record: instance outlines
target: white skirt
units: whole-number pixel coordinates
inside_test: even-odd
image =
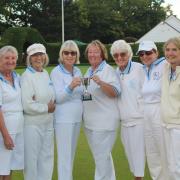
[[[11,170],[20,170],[24,169],[24,141],[23,132],[19,133],[11,135],[11,137],[14,143],[15,147],[14,146],[13,150],[9,150],[5,148],[3,138],[1,134],[0,135],[0,175],[10,175]]]

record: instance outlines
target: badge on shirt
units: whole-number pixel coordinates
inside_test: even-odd
[[[160,73],[158,72],[154,72],[153,75],[153,80],[159,80],[160,78]]]

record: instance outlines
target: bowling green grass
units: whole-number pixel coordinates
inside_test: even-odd
[[[94,165],[94,161],[92,157],[92,155],[88,146],[86,138],[82,127],[81,130],[78,143],[77,148],[76,154],[74,162],[74,169],[73,174],[74,180],[93,180],[95,166]],[[125,156],[124,150],[121,143],[119,130],[118,129],[116,141],[114,145],[112,153],[113,157],[116,174],[117,180],[133,180],[133,177],[129,169],[127,160]],[[55,147],[54,169],[53,176],[52,180],[57,180],[57,154],[56,149]],[[12,180],[23,180],[23,173],[21,172],[15,171],[12,176]],[[150,180],[149,172],[148,171],[147,167],[146,167],[144,180]],[[83,73],[86,71],[87,67],[83,66],[84,67],[80,67]],[[17,69],[17,72],[21,74],[24,70],[25,69]],[[49,67],[46,69],[50,72],[52,68],[53,67]]]

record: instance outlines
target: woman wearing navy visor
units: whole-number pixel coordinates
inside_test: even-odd
[[[55,95],[54,90],[47,71],[43,68],[48,64],[49,60],[44,45],[36,43],[27,48],[27,67],[26,71],[22,75],[21,83],[22,93],[22,100],[24,112],[25,126],[24,130],[25,146],[25,159],[24,180],[51,180],[53,171],[54,149],[54,138],[53,117],[53,113],[55,109],[55,102],[54,104]]]
[[[156,46],[154,42],[150,41],[144,41],[139,44],[138,53],[140,59],[144,65],[145,80],[143,85],[142,92],[144,104],[144,108],[145,140],[146,152],[147,162],[152,180],[164,180],[168,179],[166,157],[165,152],[165,148],[163,132],[161,115],[160,111],[161,95],[161,90],[162,72],[164,65],[166,62],[164,57],[158,59],[158,51]]]
[[[80,69],[74,66],[77,62],[78,64],[80,55],[78,47],[74,41],[68,40],[63,43],[60,50],[59,55],[59,64],[52,70],[51,74],[51,78],[55,89],[56,99],[55,122],[55,133],[57,145],[58,161],[58,180],[72,180],[73,178],[72,174],[73,170],[73,162],[81,125],[83,108],[82,107],[82,102],[81,97],[83,89],[81,85],[81,79],[82,75]]]

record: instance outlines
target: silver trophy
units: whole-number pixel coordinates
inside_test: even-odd
[[[92,97],[90,93],[89,93],[87,89],[90,83],[90,78],[86,77],[85,77],[81,79],[82,83],[83,87],[84,85],[84,90],[82,96],[82,100],[84,101],[88,101],[92,100]]]

